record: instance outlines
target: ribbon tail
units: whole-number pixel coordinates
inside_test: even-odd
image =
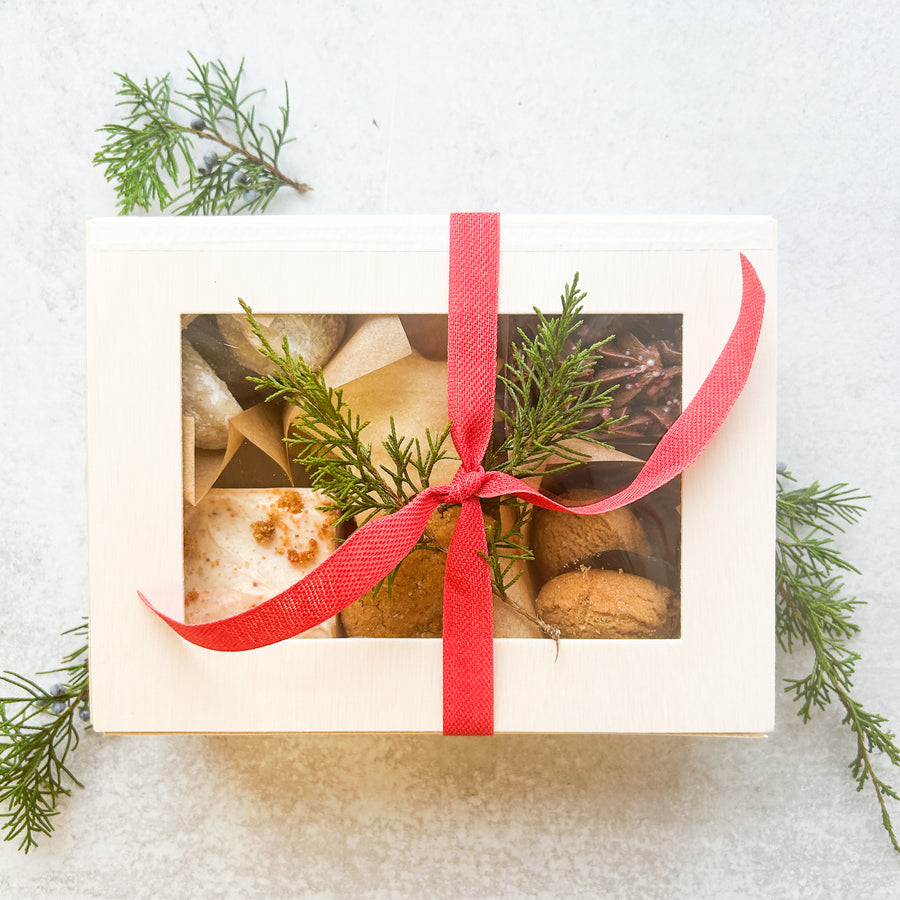
[[[665,484],[692,464],[715,435],[742,391],[749,376],[760,334],[765,308],[765,292],[753,267],[747,258],[741,254],[743,288],[739,314],[729,338],[711,370],[692,400],[661,440],[634,480],[619,492],[595,503],[579,507],[562,506],[513,476],[498,472],[487,473],[478,492],[478,497],[485,498],[512,495],[546,509],[582,515],[593,515],[607,512],[634,502]]]
[[[694,397],[663,437],[641,472],[645,479],[654,481],[658,485],[665,483],[693,463],[718,430],[743,390],[750,373],[761,331],[765,308],[765,292],[754,268],[745,255],[741,252],[742,294],[738,317],[725,345]]]
[[[444,586],[443,635],[444,733],[448,735],[489,735],[493,733],[493,613],[490,569],[485,559],[487,545],[481,508],[477,499],[463,500],[459,519],[453,534],[448,552]]]
[[[140,599],[171,628],[189,642],[208,649],[231,652],[255,649],[293,637],[327,620],[351,604],[391,572],[414,546],[426,528],[429,517],[446,494],[446,488],[433,487],[418,495],[405,506],[393,514],[372,520],[359,529],[332,554],[304,578],[274,597],[243,613],[208,623],[188,624],[170,617],[160,611],[139,591]]]

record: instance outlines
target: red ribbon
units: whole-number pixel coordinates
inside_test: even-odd
[[[310,574],[278,595],[241,614],[213,622],[189,625],[160,613],[139,591],[142,601],[183,638],[199,646],[218,651],[243,651],[282,641],[318,625],[350,605],[392,571],[413,548],[439,504],[461,504],[461,511],[447,554],[443,608],[444,734],[490,734],[493,730],[493,676],[492,597],[489,568],[482,555],[488,549],[479,500],[511,494],[544,508],[581,515],[602,513],[629,504],[665,484],[693,462],[718,429],[743,388],[750,371],[762,323],[765,293],[750,262],[741,254],[743,285],[740,313],[728,341],[697,394],[662,439],[631,485],[602,501],[576,508],[561,506],[510,474],[484,471],[480,464],[488,445],[493,420],[499,261],[499,214],[478,213],[451,215],[448,368],[448,404],[452,439],[462,462],[450,485],[428,487],[395,513],[366,523]]]

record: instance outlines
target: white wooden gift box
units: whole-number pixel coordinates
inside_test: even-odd
[[[292,640],[246,653],[216,653],[186,643],[138,601],[139,588],[170,616],[183,616],[180,318],[183,313],[238,313],[237,296],[247,299],[259,312],[446,313],[448,286],[448,216],[153,218],[90,219],[87,223],[88,448],[91,702],[94,726],[102,732],[437,732],[442,728],[441,640],[431,639]],[[529,313],[535,305],[553,313],[563,286],[577,270],[588,296],[584,312],[682,313],[684,350],[683,400],[686,405],[710,369],[736,320],[741,294],[740,251],[752,261],[767,293],[767,308],[756,358],[746,388],[711,444],[682,477],[681,637],[673,640],[563,640],[558,652],[552,640],[495,639],[495,727],[497,732],[763,733],[772,727],[774,710],[774,498],[776,222],[764,217],[684,217],[502,216],[500,252],[500,314]]]

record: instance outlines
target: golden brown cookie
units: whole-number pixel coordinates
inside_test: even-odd
[[[442,633],[443,594],[446,553],[420,549],[412,552],[399,564],[390,592],[385,583],[378,592],[370,591],[339,614],[348,637],[440,637]],[[428,531],[444,549],[448,547],[460,512],[460,506],[451,506],[442,511],[436,510],[429,519]]]
[[[632,638],[668,636],[668,605],[673,598],[671,591],[639,576],[620,572],[586,568],[557,576],[546,583],[536,599],[537,612],[546,622],[558,626],[562,638]]]
[[[531,529],[531,542],[539,574],[543,580],[551,579],[571,564],[609,550],[623,550],[646,555],[651,555],[650,544],[639,520],[628,508],[622,508],[598,515],[584,516],[548,510],[535,507]],[[573,488],[561,495],[559,502],[567,506],[581,506],[601,499],[604,495],[590,488]]]

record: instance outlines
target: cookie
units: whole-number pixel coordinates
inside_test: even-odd
[[[641,638],[669,636],[669,605],[674,599],[671,591],[640,576],[614,571],[586,568],[557,576],[546,583],[536,597],[536,605],[539,615],[548,623],[558,627],[562,638]]]
[[[651,555],[651,547],[640,521],[628,508],[621,508],[602,514],[585,516],[553,511],[535,507],[530,537],[540,578],[547,580],[561,573],[567,566],[609,550],[623,550],[645,555]],[[590,488],[573,488],[561,495],[559,502],[567,506],[581,506],[601,500],[604,495]]]
[[[423,549],[411,552],[398,566],[390,590],[385,582],[379,591],[372,590],[341,612],[341,621],[348,637],[441,637],[446,553]],[[434,512],[429,520],[428,531],[442,547],[448,548],[460,511],[459,505]]]
[[[286,589],[306,575],[330,554],[335,546],[334,513],[316,509],[328,502],[324,496],[306,488],[281,488],[277,489],[212,489],[195,508],[188,509],[184,521],[184,559],[185,621],[192,624],[207,622],[237,614],[253,607]],[[337,616],[303,634],[307,637],[337,637]]]

